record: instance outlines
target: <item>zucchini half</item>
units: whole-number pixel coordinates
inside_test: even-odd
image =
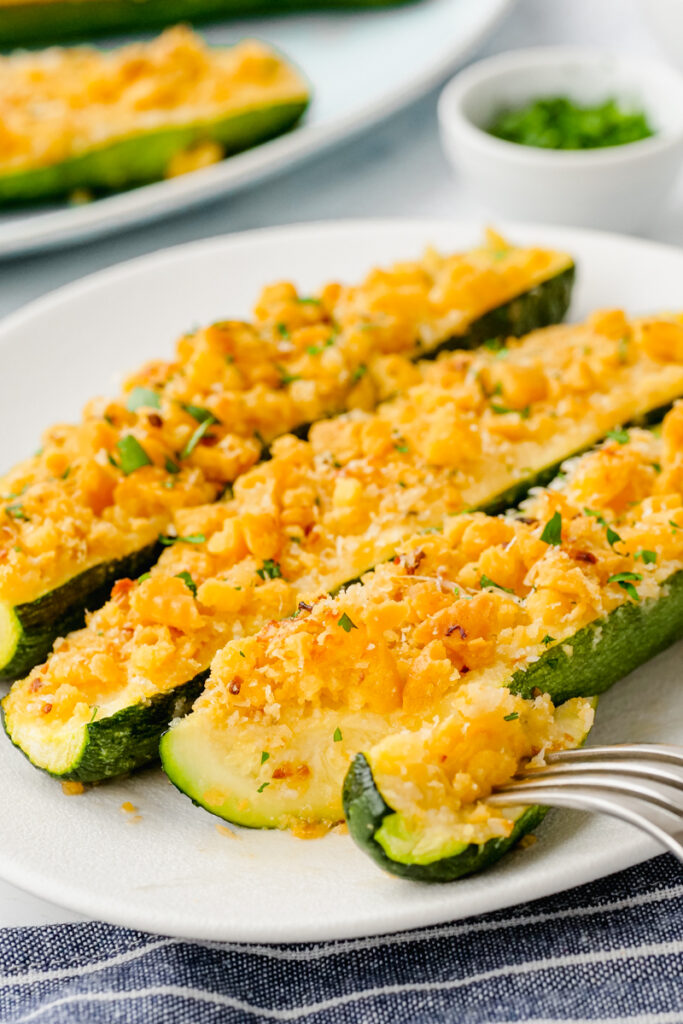
[[[508,683],[510,690],[528,697],[539,691],[550,695],[556,706],[576,696],[602,693],[640,665],[683,638],[683,571],[678,571],[667,580],[660,598],[637,604],[623,604],[603,620],[596,621],[566,640],[562,646],[552,647],[527,669],[514,672]],[[343,806],[350,833],[357,845],[381,867],[393,874],[416,881],[447,882],[484,869],[498,860],[525,835],[533,831],[545,815],[546,809],[536,805],[517,811],[512,831],[504,839],[492,839],[480,844],[454,843],[452,836],[444,835],[441,849],[438,841],[430,841],[428,854],[424,854],[425,836],[386,802],[373,769],[373,752],[371,748],[368,754],[356,754],[344,781]],[[582,744],[586,735],[577,732],[575,746]]]
[[[208,50],[188,29],[178,28],[149,43],[126,48],[111,56],[80,49],[56,53],[0,57],[0,81],[11,97],[4,100],[10,130],[9,143],[0,161],[0,205],[35,202],[67,195],[75,191],[120,190],[197,168],[251,147],[291,129],[304,114],[310,99],[308,85],[296,70],[265,44],[247,40],[232,48]],[[31,113],[43,102],[61,105],[61,119],[56,124]],[[146,88],[150,98],[140,98],[140,90]],[[54,7],[84,6],[68,3]],[[27,106],[25,93],[34,106]]]
[[[266,627],[256,636],[229,643],[214,661],[210,680],[189,716],[173,725],[161,742],[162,763],[172,782],[198,804],[238,824],[265,827],[332,825],[341,815],[343,765],[352,762],[343,790],[343,809],[353,838],[387,870],[419,880],[449,880],[491,864],[541,819],[542,809],[512,810],[506,828],[489,834],[485,795],[516,773],[518,765],[546,749],[563,749],[581,744],[593,720],[587,703],[633,668],[683,637],[683,507],[678,450],[683,421],[681,405],[665,420],[662,440],[640,430],[571,462],[553,487],[540,490],[522,507],[522,517],[460,516],[446,522],[444,536],[418,536],[404,547],[396,564],[382,566],[339,595],[306,605],[295,619]],[[471,774],[472,794],[461,808],[474,812],[452,827],[442,814],[450,807],[437,790],[434,818],[424,816],[434,782],[422,737],[460,720],[464,695],[477,709],[459,741],[468,758],[455,749],[453,775]],[[555,708],[552,730],[532,717]],[[490,704],[500,705],[494,730]]]
[[[561,320],[569,306],[575,270],[569,256],[559,253],[515,249],[492,234],[483,247],[461,256],[471,267],[475,285],[496,275],[495,292],[513,296],[491,309],[478,287],[469,319],[461,296],[458,330],[430,315],[423,323],[421,304],[396,325],[396,338],[385,331],[364,330],[359,334],[354,323],[373,316],[373,278],[346,290],[354,296],[349,311],[318,299],[302,302],[296,292],[271,308],[261,299],[256,325],[225,322],[196,332],[179,341],[177,362],[146,366],[128,382],[128,395],[97,410],[94,430],[107,432],[110,455],[117,460],[116,439],[132,430],[148,453],[154,448],[161,479],[155,484],[168,510],[156,519],[158,529],[150,536],[147,522],[139,550],[126,549],[79,570],[76,560],[40,577],[33,588],[34,562],[20,562],[4,580],[3,571],[23,545],[23,536],[45,520],[45,493],[31,506],[32,484],[48,485],[67,498],[82,470],[72,468],[67,453],[76,462],[83,446],[75,426],[66,445],[63,427],[47,434],[43,450],[30,462],[17,467],[3,482],[2,491],[21,495],[7,499],[8,513],[25,517],[6,520],[16,534],[4,550],[0,546],[0,680],[19,679],[44,659],[56,638],[83,625],[85,610],[101,606],[117,578],[136,577],[155,561],[154,537],[167,529],[175,510],[182,505],[198,505],[210,500],[256,460],[262,444],[243,434],[254,417],[267,443],[279,432],[271,423],[273,402],[282,403],[282,431],[299,428],[310,412],[310,391],[315,389],[318,410],[326,416],[359,403],[371,409],[387,387],[399,391],[419,373],[410,362],[389,354],[406,348],[401,331],[411,330],[416,343],[407,350],[412,361],[421,352],[432,358],[443,348],[471,347],[490,337],[513,336]],[[184,409],[197,408],[196,415],[205,415],[204,405],[224,401],[238,407],[228,423],[216,422],[211,428],[237,455],[226,471],[205,461],[220,445],[210,451],[199,444],[187,461],[181,460],[171,442],[177,436],[179,416],[189,439],[199,424]],[[436,267],[419,262],[414,269],[447,277],[451,257],[443,257]],[[386,382],[374,364],[388,356],[401,365]],[[249,373],[256,374],[256,389],[264,409],[262,424],[251,401]],[[293,342],[293,355],[276,356],[282,325]],[[309,356],[299,343],[299,332],[317,332],[318,342]],[[131,415],[130,399],[139,393],[152,397]],[[339,322],[340,332],[328,349],[321,340],[329,337],[332,322]],[[301,404],[293,395],[300,383],[306,385],[308,398]],[[324,356],[333,358],[332,368],[324,371],[317,364]],[[70,518],[72,510],[60,507],[58,519]],[[84,415],[85,426],[94,422],[92,407]],[[359,364],[370,369],[356,384]],[[187,473],[175,473],[176,464],[189,465]],[[198,486],[195,478],[198,468],[205,478]],[[263,402],[265,384],[271,386],[267,402]],[[149,424],[161,414],[163,427]],[[288,384],[282,385],[279,374],[287,374]],[[518,291],[523,278],[526,291]]]
[[[178,21],[194,23],[215,19],[248,17],[311,10],[369,9],[396,6],[409,0],[3,0],[0,4],[0,47],[45,45],[68,39],[88,39],[99,34],[136,31],[168,25]]]
[[[133,586],[92,616],[87,629],[68,638],[48,662],[14,687],[4,704],[8,732],[36,765],[58,775],[86,770],[87,748],[78,743],[79,759],[71,759],[62,738],[79,731],[97,714],[93,726],[158,692],[170,691],[208,668],[213,657],[229,639],[256,631],[266,622],[291,614],[305,595],[332,592],[393,555],[417,529],[437,530],[445,518],[469,508],[497,506],[511,486],[531,488],[556,465],[590,445],[621,421],[643,416],[683,392],[683,368],[656,362],[637,348],[636,336],[644,326],[634,327],[632,363],[618,364],[618,339],[598,334],[592,324],[541,331],[512,346],[502,361],[492,352],[451,356],[422,367],[423,383],[371,414],[355,414],[315,425],[308,443],[284,437],[275,446],[273,457],[237,480],[233,502],[179,513],[179,532],[200,535],[200,545],[173,545],[140,588]],[[567,386],[561,368],[588,344],[593,346],[594,367],[611,376],[611,390],[584,391],[563,410],[554,393],[515,413],[492,411],[470,371],[484,381],[492,371],[502,376],[493,401],[503,401],[527,386],[528,365],[544,364],[558,388]],[[148,658],[149,628],[178,627],[174,594],[187,610],[187,624],[160,644],[169,660]],[[364,457],[350,444],[359,429],[372,448]],[[66,695],[77,690],[76,711],[61,705],[62,682],[67,682]],[[482,455],[473,461],[466,444],[476,435],[482,439]],[[197,591],[194,601],[175,577],[188,573]],[[102,686],[87,666],[101,664],[108,666]],[[539,426],[549,433],[534,441],[533,432]]]

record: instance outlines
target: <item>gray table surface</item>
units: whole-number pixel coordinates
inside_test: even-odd
[[[436,91],[364,136],[271,181],[214,204],[156,224],[74,248],[0,264],[0,317],[60,286],[102,268],[176,244],[234,231],[303,221],[361,217],[421,216],[488,221],[492,216],[463,190],[441,151],[436,127]],[[480,52],[484,55],[526,46],[560,43],[598,44],[651,55],[658,52],[642,20],[638,0],[521,0]],[[77,915],[36,898],[0,881],[0,926],[37,924],[79,919]],[[650,229],[650,237],[676,244],[683,236],[683,181],[664,214]]]

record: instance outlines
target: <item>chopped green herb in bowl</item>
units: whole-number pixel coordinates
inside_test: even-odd
[[[521,107],[500,112],[488,127],[489,134],[507,141],[528,146],[560,150],[592,149],[622,145],[651,137],[655,134],[644,111],[626,108],[613,98],[599,104],[585,106],[575,103],[569,98],[558,96],[537,99]]]

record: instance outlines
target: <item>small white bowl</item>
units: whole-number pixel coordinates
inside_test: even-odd
[[[472,65],[456,76],[445,88],[439,100],[439,118],[442,140],[446,154],[479,199],[499,214],[520,219],[635,232],[647,226],[670,192],[683,158],[683,76],[671,68],[645,59],[578,47],[548,47],[509,52]],[[502,109],[522,106],[532,100],[550,96],[566,96],[581,104],[595,104],[611,98],[644,111],[656,135],[640,141],[612,147],[575,151],[542,149],[504,141],[489,134],[485,129]]]

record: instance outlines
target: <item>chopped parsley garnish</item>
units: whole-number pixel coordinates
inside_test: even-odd
[[[30,517],[24,512],[23,507],[21,503],[16,503],[5,506],[5,510],[6,513],[11,519],[25,521],[30,521]]]
[[[270,753],[266,751],[262,751],[261,753],[261,757],[260,762],[262,766],[270,757]]]
[[[67,466],[66,468],[61,475],[61,480],[66,480],[69,476],[71,472],[71,466]]]
[[[343,737],[342,738],[342,733],[338,726],[333,735],[333,741],[336,743],[341,741]]]
[[[151,465],[152,461],[142,446],[133,435],[124,435],[116,444],[120,457],[119,469],[127,476],[147,465]]]
[[[655,473],[659,474],[662,472],[662,468],[660,463],[658,462],[654,462],[651,464]]]
[[[196,599],[197,593],[197,587],[191,575],[188,571],[183,571],[177,574],[176,573],[176,578],[181,579],[186,585]]]
[[[257,791],[259,794],[263,792],[270,784],[269,782],[264,782],[258,789]]]
[[[180,454],[180,459],[187,459],[192,453],[197,445],[207,432],[212,425],[217,422],[214,417],[210,414],[209,418],[203,420],[193,433],[185,445]]]
[[[321,305],[321,301],[319,298],[306,296],[297,298],[297,302],[300,304],[307,304],[319,306]]]
[[[276,326],[277,333],[284,339],[290,339],[290,334],[286,324],[282,323],[278,323]]]
[[[673,520],[669,520],[669,524],[672,528],[672,532],[676,532],[679,530],[683,529],[683,526],[682,526],[678,524]]]
[[[352,374],[352,380],[357,381],[363,378],[363,377],[367,372],[368,368],[365,364],[361,364],[355,368]]]
[[[483,342],[483,346],[488,350],[495,353],[499,352],[500,350],[504,348],[504,340],[500,337],[497,337],[488,339]]]
[[[635,561],[640,560],[645,564],[655,564],[657,561],[657,555],[655,551],[644,549],[635,553],[634,557]]]
[[[506,721],[511,721],[516,720],[520,717],[518,712],[513,712],[503,717],[505,722]]]
[[[302,379],[300,375],[292,374],[285,368],[277,364],[276,368],[280,376],[280,381],[283,386],[285,386],[289,384]]]
[[[175,482],[172,477],[163,481],[162,486],[166,489],[173,489],[175,485]]]
[[[306,348],[306,353],[312,356],[318,356],[322,351],[321,346],[311,345]]]
[[[169,546],[176,543],[187,543],[198,544],[205,543],[206,539],[204,534],[199,533],[183,536],[160,536],[159,540],[162,545]]]
[[[607,583],[616,583],[635,601],[639,601],[640,599],[636,589],[634,583],[642,580],[642,575],[637,573],[629,572],[622,572],[613,575],[608,578]]]
[[[560,512],[556,511],[551,518],[546,524],[541,535],[541,540],[550,545],[561,545],[562,519]]]
[[[523,419],[528,419],[531,414],[530,406],[528,405],[521,409],[515,409],[498,403],[492,402],[490,405],[491,410],[498,415],[516,413]]]
[[[495,588],[514,595],[515,591],[496,582],[484,574],[480,579],[480,586],[483,588]]]
[[[521,145],[558,150],[580,150],[600,148],[635,142],[653,135],[654,131],[644,110],[621,105],[617,100],[610,98],[601,102],[583,105],[566,96],[558,95],[533,99],[518,107],[499,112],[486,130],[495,137]]]
[[[143,582],[151,577],[151,572],[148,571],[140,575],[137,579],[137,584],[139,585],[143,583]]]
[[[358,628],[345,611],[338,621],[337,625],[341,627],[347,633],[354,629]]]
[[[542,643],[547,646],[552,643],[555,642],[555,638],[552,636],[548,634],[546,634],[542,640]]]
[[[158,392],[152,389],[143,387],[136,387],[132,389],[127,398],[126,407],[129,412],[134,412],[143,407],[160,409],[160,396]]]
[[[408,444],[404,441],[393,444],[396,451],[402,454],[406,454],[410,452],[410,448]]]
[[[180,467],[171,459],[167,456],[165,460],[165,471],[171,474],[176,474],[180,472]]]
[[[244,658],[246,658],[246,656],[242,650],[240,650],[239,653],[240,656]],[[240,590],[242,588],[237,587],[236,590]]]
[[[204,423],[207,419],[216,422],[216,418],[211,411],[203,407],[187,403],[182,405],[183,410],[186,412],[199,423]]]
[[[628,443],[629,439],[629,434],[627,430],[622,427],[618,427],[606,432],[606,437],[611,439],[622,445]]]
[[[282,574],[280,566],[278,562],[271,559],[265,559],[261,568],[256,571],[258,576],[263,580],[281,578]]]
[[[609,544],[613,547],[617,543],[623,542],[621,537],[614,529],[607,525],[606,528],[606,538]]]

